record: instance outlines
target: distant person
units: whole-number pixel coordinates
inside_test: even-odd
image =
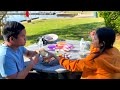
[[[56,57],[59,61],[60,65],[61,65],[68,70],[72,72],[82,72],[81,80],[82,79],[120,79],[120,53],[118,49],[114,47],[113,46],[113,45],[115,41],[115,37],[116,35],[114,30],[110,28],[105,27],[99,28],[95,31],[94,32],[93,30],[94,34],[92,38],[92,42],[91,46],[92,46],[90,53],[88,56],[82,59],[78,60],[72,60],[65,58],[62,56],[57,57],[53,53],[51,57]]]
[[[29,15],[30,15],[29,11],[27,11],[26,10],[25,15],[27,19],[28,24],[30,22],[31,22]]]
[[[83,14],[83,11],[81,11],[81,14]]]
[[[21,23],[14,21],[8,21],[4,26],[2,32],[3,37],[4,41],[4,43],[0,45],[0,79],[25,79],[27,75],[28,75],[30,70],[38,63],[39,54],[35,51],[31,51],[27,50],[24,46],[26,42],[26,32],[25,28]],[[23,57],[24,55],[29,58],[30,58],[30,63],[25,67],[24,63],[24,59]]]

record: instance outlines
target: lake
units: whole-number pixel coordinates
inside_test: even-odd
[[[30,15],[28,19],[25,15],[6,15],[3,20],[3,22],[10,21],[19,21],[17,22],[25,21],[29,19],[33,19],[36,18],[40,19],[53,18],[62,18],[67,17],[65,18],[70,18],[70,16],[64,16],[50,15]]]

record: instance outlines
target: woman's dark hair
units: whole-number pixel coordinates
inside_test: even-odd
[[[18,34],[24,29],[25,29],[24,25],[23,25],[20,23],[16,21],[10,21],[6,22],[6,23],[3,28],[2,31],[3,39],[7,41],[9,41],[9,39],[12,35],[14,38],[17,38]]]
[[[112,48],[115,41],[115,37],[116,35],[114,30],[110,28],[106,27],[102,27],[104,28],[99,28],[96,30],[96,34],[97,34],[99,40],[99,44],[102,43],[103,45],[101,48],[105,47],[103,48],[107,49]]]
[[[103,28],[98,28],[96,31],[97,36],[99,40],[99,44],[102,44],[100,48],[100,53],[97,54],[93,59],[97,57],[101,54],[107,49],[112,48],[115,41],[115,37],[116,35],[114,30],[110,28],[106,27],[101,27]]]

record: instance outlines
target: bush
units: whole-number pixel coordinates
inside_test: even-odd
[[[98,11],[99,16],[104,18],[105,24],[106,26],[112,28],[113,29],[118,33],[120,33],[120,11]]]

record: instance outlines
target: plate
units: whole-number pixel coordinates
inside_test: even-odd
[[[53,58],[50,62],[46,62],[46,61],[42,59],[44,58],[40,55],[39,59],[39,63],[45,66],[54,66],[59,65],[59,60],[57,60]]]
[[[53,42],[57,40],[58,39],[58,35],[54,34],[47,34],[43,36],[44,39],[49,42]]]
[[[49,62],[44,62],[44,61],[40,64],[43,64],[45,66],[54,66],[59,65],[59,61],[57,60],[53,60]]]

